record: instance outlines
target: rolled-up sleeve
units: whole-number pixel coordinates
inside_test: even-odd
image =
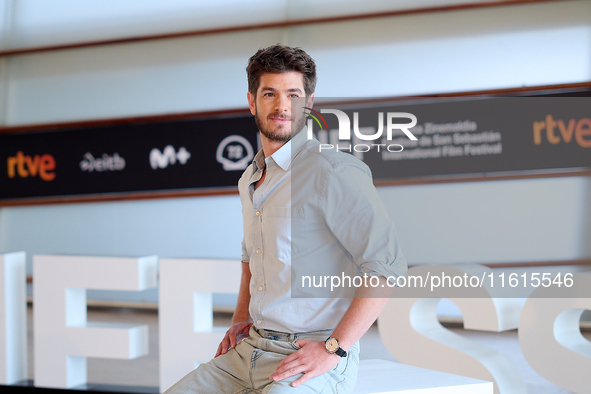
[[[370,171],[362,162],[336,166],[327,178],[324,190],[325,214],[326,223],[334,235],[348,252],[359,269],[359,273],[371,276],[384,276],[392,282],[399,276],[407,276],[407,263],[400,248],[394,224],[391,220],[373,184]]]
[[[247,251],[246,244],[244,239],[243,237],[242,244],[242,254],[241,261],[246,263],[250,262],[250,258]]]

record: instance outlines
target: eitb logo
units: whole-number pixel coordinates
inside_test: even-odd
[[[307,126],[307,138],[312,140],[314,124],[317,124],[321,131],[328,130],[327,122],[322,115],[326,113],[336,115],[338,122],[338,142],[344,142],[339,145],[338,143],[321,143],[319,147],[319,151],[333,149],[339,151],[346,151],[352,153],[362,153],[374,149],[378,151],[387,150],[390,152],[400,152],[404,149],[402,145],[398,144],[378,143],[362,143],[359,141],[377,141],[384,138],[384,128],[386,141],[391,141],[395,134],[394,130],[400,130],[411,140],[416,141],[417,139],[409,129],[417,125],[417,117],[411,113],[401,112],[389,112],[385,113],[386,121],[384,125],[384,112],[378,112],[378,125],[377,129],[372,127],[359,127],[359,112],[353,112],[353,122],[350,121],[349,115],[342,110],[332,109],[320,109],[320,112],[308,107],[303,107],[304,113],[308,117]],[[403,124],[398,122],[404,119],[411,121]],[[368,134],[361,131],[366,131],[371,130],[373,133]]]

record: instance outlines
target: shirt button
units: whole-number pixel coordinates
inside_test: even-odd
[[[260,319],[258,321],[257,319],[257,324],[260,325],[262,323]]]
[[[258,290],[261,291],[263,290],[263,287],[261,286],[259,286]]]
[[[256,249],[256,253],[259,254],[261,254],[261,249]]]
[[[261,214],[260,210],[259,212],[258,210],[256,213],[256,216],[260,216]]]

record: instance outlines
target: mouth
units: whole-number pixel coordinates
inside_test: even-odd
[[[269,118],[272,122],[273,121],[281,123],[286,123],[291,122],[291,120],[290,118],[282,117],[271,117]]]

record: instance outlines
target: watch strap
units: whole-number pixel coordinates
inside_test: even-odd
[[[335,354],[341,357],[345,357],[347,356],[347,352],[340,347],[335,351],[334,355]]]

